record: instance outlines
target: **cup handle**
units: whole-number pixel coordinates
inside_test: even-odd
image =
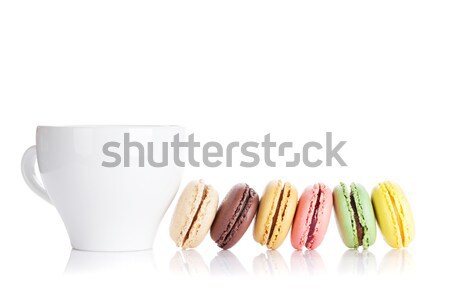
[[[23,155],[21,163],[21,167],[22,175],[26,183],[30,189],[43,199],[49,203],[52,204],[52,203],[46,190],[43,185],[39,182],[38,177],[35,170],[35,166],[37,159],[36,146],[32,146],[27,149]]]

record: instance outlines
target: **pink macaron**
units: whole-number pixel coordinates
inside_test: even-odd
[[[304,247],[310,250],[317,248],[323,240],[327,230],[331,214],[333,203],[332,192],[328,187],[321,183],[318,183],[305,189],[299,200],[294,218],[291,234],[291,243],[294,248],[301,251]]]

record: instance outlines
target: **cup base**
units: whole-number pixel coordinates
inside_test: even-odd
[[[147,247],[131,247],[129,248],[125,247],[121,248],[123,247],[118,248],[118,247],[113,248],[105,247],[77,247],[73,245],[72,244],[72,249],[74,250],[86,252],[135,252],[152,250],[153,249],[152,245],[151,247],[145,246]]]

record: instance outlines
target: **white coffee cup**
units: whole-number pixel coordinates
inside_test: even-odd
[[[180,140],[184,140],[184,128],[177,126],[74,126],[66,127],[38,126],[36,134],[36,145],[29,148],[24,154],[22,160],[22,174],[29,187],[39,196],[56,207],[64,223],[74,249],[94,251],[132,251],[152,248],[154,239],[159,223],[178,190],[182,175],[182,167],[175,165],[174,150],[170,145],[175,135],[179,135]],[[156,167],[149,164],[148,160],[151,142],[154,161],[163,161],[163,143],[167,141],[167,166]],[[42,185],[35,170],[36,159],[38,164]],[[181,160],[184,153],[179,153]]]

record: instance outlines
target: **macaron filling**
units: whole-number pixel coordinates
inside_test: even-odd
[[[206,185],[203,189],[203,190],[200,203],[196,212],[189,227],[188,231],[187,231],[185,236],[183,239],[182,245],[184,248],[185,243],[189,240],[190,236],[190,234],[194,231],[193,228],[194,224],[195,224],[199,216],[199,212],[202,210],[202,206],[206,203],[205,199],[207,198],[208,194],[208,188]]]
[[[369,232],[364,216],[360,198],[357,185],[354,183],[350,183],[350,194],[348,194],[347,189],[344,183],[341,183],[341,186],[345,200],[347,203],[347,207],[352,218],[351,219],[352,227],[354,234],[354,248],[359,248],[357,247],[362,246],[366,249],[370,246],[368,231]]]
[[[245,218],[247,213],[251,206],[250,199],[255,198],[255,191],[247,186],[246,184],[246,188],[243,194],[239,204],[234,213],[232,218],[227,226],[225,230],[216,242],[219,247],[224,248],[238,230]]]
[[[310,223],[308,235],[306,243],[307,248],[310,247],[314,239],[315,231],[317,226],[318,220],[318,214],[320,209],[320,205],[322,201],[322,194],[323,196],[322,186],[319,186],[319,187],[316,198],[313,216]]]
[[[273,217],[268,239],[269,242],[272,238],[273,234],[275,230],[276,225],[278,218],[279,213],[281,208],[281,205],[285,188],[285,185],[284,185],[281,190],[279,195],[279,199],[278,199],[276,208],[275,213]],[[290,195],[286,196],[289,197]]]
[[[357,244],[358,246],[362,246],[363,244],[363,239],[364,231],[363,226],[362,226],[358,216],[356,204],[355,199],[355,193],[352,192],[354,191],[351,191],[350,196],[350,202],[353,212],[353,217],[355,221],[356,229],[356,234],[358,243]]]

